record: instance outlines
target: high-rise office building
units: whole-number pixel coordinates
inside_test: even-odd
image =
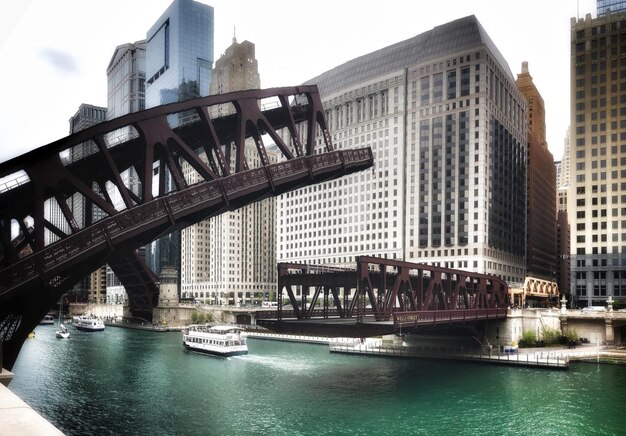
[[[556,276],[556,264],[557,260],[556,247],[556,170],[553,157],[548,148],[546,140],[545,108],[543,99],[533,81],[529,71],[527,62],[523,62],[522,71],[517,77],[517,85],[527,101],[528,127],[527,158],[527,202],[526,263],[527,275],[536,278],[555,281]]]
[[[106,120],[106,108],[98,107],[86,104],[81,104],[78,110],[69,120],[70,127],[69,134],[75,133]],[[44,204],[44,217],[52,224],[66,234],[71,234],[71,228],[69,223],[62,212],[61,208],[56,198],[49,198]],[[86,208],[88,203],[86,198],[80,194],[76,193],[65,201],[74,218],[75,224],[79,228],[84,228],[86,220]],[[71,147],[67,153],[63,155],[63,159],[70,163],[78,160],[88,155],[96,152],[97,146],[91,141]],[[61,238],[57,235],[46,228],[44,232],[44,237],[45,245],[51,244]],[[96,212],[98,219],[103,217]],[[90,216],[87,221],[91,220]]]
[[[192,297],[219,304],[243,304],[270,298],[276,286],[275,200],[273,197],[214,217],[182,230],[181,290],[184,297]],[[234,37],[232,44],[216,62],[212,73],[211,94],[218,94],[235,91],[260,88],[260,79],[254,44],[248,41],[238,43]],[[245,153],[248,166],[253,169],[261,165],[256,146],[253,140],[247,140]],[[275,162],[281,156],[276,147],[267,146],[269,160]],[[232,108],[221,105],[214,108],[212,116],[223,116]],[[185,178],[194,178],[194,173],[189,165],[184,164]],[[192,179],[191,184],[200,180]]]
[[[626,13],[612,13],[593,19],[589,13],[584,19],[571,19],[571,154],[571,181],[568,197],[568,217],[571,228],[571,267],[572,289],[579,306],[604,305],[610,295],[616,301],[626,301],[626,57]]]
[[[211,73],[213,62],[213,7],[191,0],[174,0],[171,4],[149,30],[147,34],[146,63],[146,107],[149,108],[165,104],[208,95],[211,81]]]
[[[171,4],[149,30],[147,34],[146,61],[146,108],[208,95],[211,81],[211,72],[213,61],[213,7],[190,0],[174,0]],[[180,272],[180,232],[176,231],[151,243],[146,250],[146,260],[151,269],[159,276],[163,265],[171,266]],[[167,171],[163,174],[158,174],[158,166],[155,170],[155,183],[162,177],[166,193],[174,187],[171,175]],[[170,120],[170,124],[184,122],[183,114],[178,118]]]
[[[78,228],[83,228],[109,216],[96,206],[88,199],[81,194],[77,193],[67,200]],[[102,266],[85,278],[74,287],[74,292],[86,296],[90,302],[101,302],[106,300],[106,266]],[[107,108],[85,104],[81,104],[77,112],[70,119],[70,134],[76,133],[87,128],[105,121],[107,117]],[[97,145],[90,141],[71,148],[69,154],[70,161],[76,161],[97,152]],[[96,192],[98,187],[94,185],[93,187]]]
[[[526,153],[527,131],[526,103],[504,58],[476,18],[469,16],[437,27],[415,37],[349,61],[309,81],[319,86],[335,148],[342,149],[371,145],[376,165],[370,170],[288,193],[278,198],[278,260],[353,267],[356,255],[371,255],[494,274],[513,282],[523,282],[525,275],[526,193]]]
[[[116,47],[107,68],[108,97],[107,102],[108,107],[107,119],[113,119],[127,114],[145,109],[146,39],[132,43],[126,43]],[[125,289],[111,268],[107,266],[106,274],[107,286],[107,302],[120,303],[125,299]],[[140,195],[141,189],[141,184],[135,168],[131,167],[121,174],[122,181],[126,187],[136,195]],[[137,134],[131,127],[116,130],[107,136],[107,141],[110,146],[129,140]],[[115,207],[118,211],[125,209],[126,205],[117,188],[113,187],[108,191]],[[146,250],[142,247],[138,250],[142,253]]]
[[[131,113],[146,109],[146,89],[145,83],[146,67],[146,40],[142,40],[132,43],[126,43],[116,47],[107,68],[107,103],[108,107],[107,118],[112,119]],[[124,128],[119,132],[114,132],[118,135],[127,135],[122,137],[116,136],[107,140],[111,144],[127,140],[131,134],[129,129]]]
[[[599,17],[615,13],[622,12],[626,10],[626,0],[597,0],[597,16]]]
[[[570,148],[569,141],[570,135],[568,129],[564,142],[564,150],[562,160],[555,163],[557,170],[557,230],[556,234],[557,240],[557,251],[558,257],[556,278],[560,294],[566,296],[567,301],[573,302],[571,291],[570,268],[570,228],[567,213],[567,195],[570,183]]]
[[[50,198],[44,202],[44,218],[49,222],[56,226],[60,230],[66,234],[70,234],[70,227],[64,216],[60,207],[56,199]],[[44,235],[44,243],[46,246],[60,239],[60,237],[49,230],[45,228]],[[71,205],[73,197],[68,200],[70,211],[72,207]]]
[[[557,190],[565,189],[569,187],[571,182],[571,170],[570,137],[570,130],[568,129],[565,134],[563,153],[560,163],[557,168]],[[557,202],[559,210],[567,210],[566,202],[559,200]],[[565,191],[564,197],[566,200],[567,194]]]

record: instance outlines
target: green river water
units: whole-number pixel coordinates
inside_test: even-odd
[[[220,359],[183,351],[181,333],[155,333],[110,327],[99,333],[73,332],[69,340],[55,339],[55,326],[38,326],[35,338],[26,342],[13,369],[15,376],[9,388],[67,435],[492,435],[626,435],[626,366],[582,363],[572,364],[568,372],[478,364],[333,354],[323,345],[299,344],[249,339],[249,355]]]

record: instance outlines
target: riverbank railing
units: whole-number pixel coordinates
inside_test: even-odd
[[[356,354],[380,356],[420,358],[469,361],[500,364],[510,364],[522,366],[561,369],[567,369],[570,361],[569,356],[555,355],[548,353],[523,354],[515,353],[503,353],[483,351],[466,350],[455,348],[428,346],[408,347],[394,345],[371,344],[366,342],[354,345],[336,344],[329,344],[330,352],[349,354]]]

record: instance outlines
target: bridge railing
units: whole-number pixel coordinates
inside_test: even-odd
[[[283,310],[279,312],[278,310],[268,310],[266,311],[257,311],[255,315],[257,319],[276,319],[280,317],[282,319],[298,319],[295,310]],[[327,317],[339,318],[343,315],[336,309],[314,309],[307,319],[321,319]],[[371,308],[367,308],[364,311],[365,316],[374,314]]]
[[[261,192],[259,188],[270,183],[267,173],[263,167],[225,177],[223,179],[201,182],[184,189],[157,198],[153,201],[122,210],[118,214],[98,221],[89,227],[47,246],[41,250],[19,260],[0,271],[0,294],[15,284],[26,281],[51,270],[63,263],[85,255],[87,251],[106,244],[114,245],[118,242],[128,239],[133,231],[144,224],[174,219],[184,216],[188,210],[216,201],[224,201],[224,197],[232,199],[248,192],[256,191]],[[345,151],[333,151],[329,159],[320,159],[318,155],[302,157],[269,166],[270,175],[275,166],[281,178],[272,180],[273,185],[280,186],[282,180],[298,178],[308,173],[308,166],[323,167],[319,163],[325,163],[331,166],[343,163]],[[371,149],[349,150],[349,160],[355,163],[372,160]]]
[[[428,324],[435,324],[481,320],[498,319],[507,318],[508,308],[487,308],[485,309],[465,309],[443,310],[433,310],[402,312],[397,312],[393,313],[393,321],[395,327],[407,327]]]
[[[406,327],[429,324],[453,323],[458,322],[467,322],[479,320],[491,320],[507,318],[508,308],[488,308],[486,309],[465,309],[443,310],[431,310],[404,312],[393,312],[393,322],[396,327]],[[256,311],[256,318],[264,320],[269,319],[296,319],[298,314],[293,310],[269,310],[265,311]],[[341,313],[336,309],[316,309],[311,312],[310,319],[317,319],[327,317],[340,317]],[[374,315],[372,308],[366,308],[363,315]]]
[[[548,353],[511,353],[487,352],[482,349],[465,349],[461,347],[456,347],[401,345],[384,345],[380,343],[372,343],[367,340],[363,343],[357,342],[353,344],[333,343],[329,345],[330,352],[352,354],[374,355],[396,357],[405,357],[450,360],[471,361],[498,364],[511,364],[532,367],[540,367],[554,369],[567,369],[570,361],[570,355],[552,355]]]

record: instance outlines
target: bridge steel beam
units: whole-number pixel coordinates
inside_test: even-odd
[[[315,319],[337,318],[337,326],[346,327],[345,318],[352,318],[359,324],[364,324],[366,317],[373,317],[375,322],[386,323],[393,322],[394,329],[406,331],[418,327],[481,321],[506,318],[509,302],[507,283],[495,276],[428,265],[360,255],[357,259],[355,270],[293,263],[278,263],[278,311],[257,312],[257,323],[284,332],[294,329],[299,332],[305,331],[308,325],[312,332],[322,328],[315,324]],[[333,296],[336,309],[330,310],[327,295],[325,293],[323,310],[315,310],[313,305],[306,310],[299,304],[294,290],[299,287],[303,296],[313,291],[313,301],[317,300],[321,289],[329,289]],[[286,310],[282,305],[282,295],[286,291],[293,309]],[[344,289],[344,305],[340,303],[338,288]],[[329,329],[332,323],[324,321],[324,327]],[[369,325],[370,331],[382,331]]]
[[[0,310],[0,338],[4,347],[5,365],[12,365],[25,338],[60,297],[83,277],[108,262],[119,276],[129,295],[129,307],[132,314],[149,320],[159,296],[154,277],[134,251],[157,238],[205,219],[284,192],[368,168],[374,164],[371,148],[333,150],[317,86],[297,87],[242,91],[174,103],[127,115],[99,124],[0,164],[0,180],[17,177],[11,186],[0,186]],[[44,213],[46,201],[57,202],[65,218],[65,226],[49,222]],[[281,152],[282,160],[276,163],[269,162],[263,141],[264,134],[270,136]],[[125,182],[122,174],[131,168],[135,170],[142,190],[134,190],[132,184]],[[76,216],[69,204],[70,198],[82,201],[88,212],[83,216]],[[194,183],[182,171],[186,162],[201,181]],[[176,186],[166,193],[164,181],[166,172],[172,174]],[[251,152],[258,153],[260,164],[252,168],[248,159]],[[44,237],[47,230],[60,239],[46,246]],[[157,167],[159,171],[159,192],[152,192]],[[317,134],[323,138],[323,149],[314,147]],[[105,215],[99,221],[91,210],[96,207]],[[13,239],[12,227],[19,227],[22,231]],[[113,202],[114,192],[119,193],[120,205]]]

